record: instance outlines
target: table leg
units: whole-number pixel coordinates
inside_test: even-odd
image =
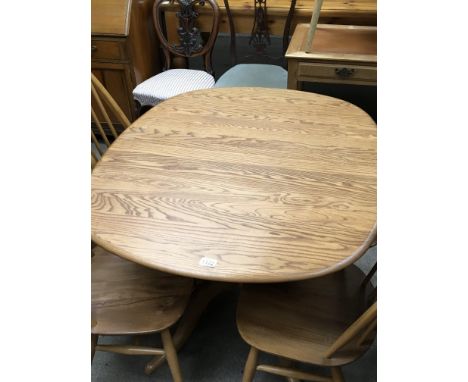
[[[297,60],[292,59],[288,59],[288,83],[287,85],[288,89],[297,90],[301,90],[301,86],[297,78],[298,64]]]
[[[184,314],[180,320],[173,337],[174,346],[178,350],[183,346],[195,328],[202,314],[210,302],[217,296],[235,285],[217,282],[204,282],[197,286],[185,311]],[[152,373],[167,360],[165,355],[158,355],[148,362],[145,368],[145,373],[148,375]]]

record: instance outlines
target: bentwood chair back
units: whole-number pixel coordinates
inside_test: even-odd
[[[91,132],[92,148],[91,152],[92,168],[100,159],[110,145],[117,137],[121,131],[129,126],[130,122],[111,95],[93,73],[91,73]],[[102,116],[101,120],[98,116]],[[99,121],[104,121],[105,123]]]
[[[180,40],[178,45],[168,41],[164,29],[164,14],[161,7],[167,4],[167,0],[156,0],[153,7],[153,19],[156,34],[161,44],[165,60],[164,71],[139,84],[133,91],[133,95],[140,113],[143,107],[154,106],[163,101],[174,96],[190,91],[214,87],[215,81],[213,76],[212,53],[219,29],[220,13],[216,0],[197,0],[193,1],[171,0],[171,4],[176,4],[179,8],[177,15],[180,25],[177,31]],[[210,8],[213,14],[211,29],[205,43],[200,31],[195,25],[198,14],[198,7]],[[173,69],[173,57],[177,57],[187,60],[188,58],[201,57],[203,64],[203,70],[181,69]]]
[[[327,382],[343,382],[344,378],[340,367],[354,361],[370,348],[376,336],[377,322],[377,309],[376,288],[370,283],[371,277],[366,276],[357,266],[351,265],[340,271],[324,276],[299,282],[265,285],[243,285],[241,292],[237,314],[237,326],[242,337],[251,347],[244,371],[243,382],[251,382],[256,371],[260,371],[299,380]],[[329,368],[331,373],[317,374],[301,371],[294,367],[295,362],[303,362]],[[279,356],[280,363],[276,365],[258,364],[258,356],[261,351]],[[370,274],[374,274],[374,267]]]

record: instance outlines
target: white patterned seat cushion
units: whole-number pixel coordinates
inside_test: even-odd
[[[177,95],[194,90],[212,88],[215,83],[213,76],[204,71],[188,69],[170,69],[152,77],[139,84],[133,91],[133,96],[135,100],[139,102],[141,106],[153,106],[165,100]]]

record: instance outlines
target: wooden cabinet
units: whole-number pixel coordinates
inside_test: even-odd
[[[91,51],[91,67],[92,71],[108,90],[132,122],[136,117],[136,112],[133,100],[132,91],[138,84],[161,71],[159,48],[159,43],[155,35],[152,18],[152,9],[154,0],[92,0]]]
[[[373,26],[361,26],[318,24],[310,52],[306,52],[306,39],[310,24],[299,24],[294,33],[285,56],[288,63],[288,89],[300,89],[302,82],[314,82],[333,83],[376,86],[377,81],[377,28]]]

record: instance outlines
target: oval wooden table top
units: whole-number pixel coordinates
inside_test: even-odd
[[[159,270],[201,279],[237,282],[275,282],[305,279],[334,272],[353,262],[362,255],[375,234],[376,212],[376,124],[366,113],[350,103],[322,95],[291,90],[256,88],[220,88],[190,92],[170,99],[151,109],[120,135],[95,168],[92,175],[92,239],[98,244],[122,257]]]

